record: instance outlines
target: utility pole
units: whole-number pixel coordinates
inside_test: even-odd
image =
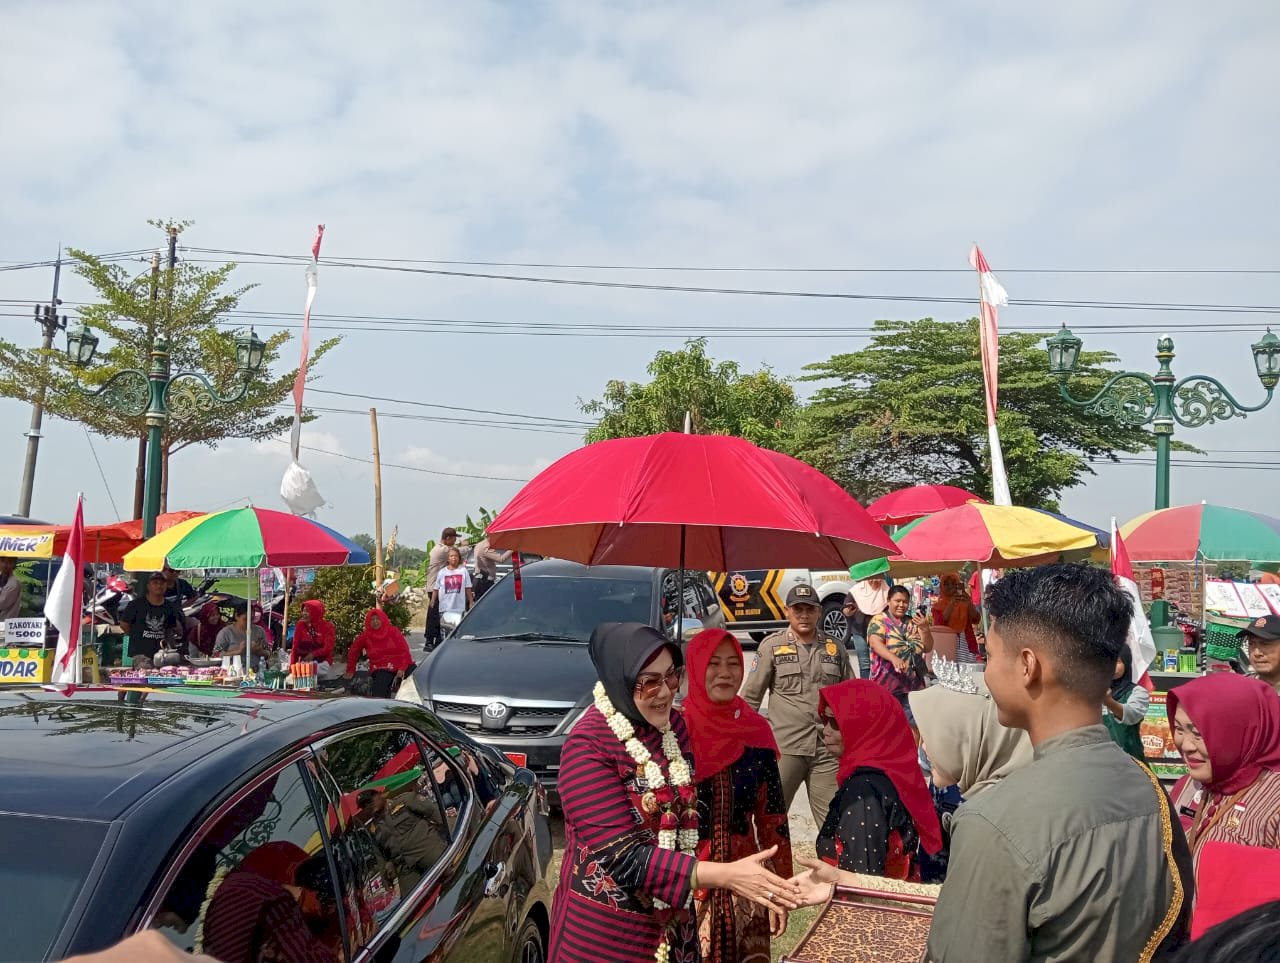
[[[29,517],[34,485],[34,478],[44,411],[45,387],[41,384],[33,404],[29,431],[26,433],[27,445],[19,504],[16,514],[23,517]],[[66,315],[58,316],[58,308],[61,303],[58,296],[61,266],[61,249],[59,245],[51,297],[49,305],[34,305],[35,322],[41,326],[43,335],[42,348],[46,351],[50,350],[57,331],[66,328]]]
[[[384,574],[384,566],[382,532],[382,493],[380,463],[380,448],[376,408],[370,408],[374,489],[375,525],[375,551],[374,560],[376,585],[381,591]]]
[[[145,478],[147,459],[147,436],[145,432],[139,436],[135,475],[134,502],[132,518],[142,518],[144,513]],[[152,255],[151,264],[150,313],[148,320],[148,343],[154,340],[156,326],[159,291],[160,253],[158,248]]]

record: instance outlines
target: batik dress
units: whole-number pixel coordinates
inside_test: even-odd
[[[690,888],[696,857],[657,846],[658,814],[645,813],[641,801],[648,787],[634,762],[595,706],[589,708],[567,739],[562,750],[559,791],[565,822],[566,842],[559,882],[554,901],[549,963],[634,963],[653,959],[665,929],[669,940],[669,963],[698,963],[700,958]],[[661,735],[653,726],[636,725],[636,735],[669,780]],[[687,730],[680,714],[673,711],[671,725],[692,772]],[[653,905],[656,898],[674,909],[663,911]]]
[[[747,746],[738,761],[698,784],[700,831],[699,859],[725,863],[751,856],[777,844],[778,852],[764,865],[778,876],[789,878],[794,874],[786,808],[774,750]],[[708,963],[767,963],[771,960],[769,919],[766,909],[727,890],[700,890],[695,893],[702,959]]]

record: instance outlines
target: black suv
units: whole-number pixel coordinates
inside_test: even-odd
[[[596,675],[585,644],[599,623],[634,621],[647,623],[674,637],[679,570],[632,566],[587,566],[559,560],[544,560],[522,567],[523,600],[516,600],[511,576],[506,576],[481,598],[453,632],[400,688],[397,698],[424,705],[478,741],[496,748],[518,765],[533,770],[555,802],[561,748],[568,733],[591,702]],[[685,570],[683,634],[724,623],[720,607],[705,573]]]

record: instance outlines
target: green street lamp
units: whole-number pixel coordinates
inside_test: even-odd
[[[241,379],[241,388],[229,395],[221,395],[203,374],[191,371],[171,373],[167,341],[161,338],[153,342],[148,372],[128,368],[118,372],[97,390],[80,389],[89,397],[99,399],[111,409],[129,417],[145,416],[148,430],[144,496],[144,537],[153,537],[159,510],[163,434],[170,412],[181,418],[210,411],[219,404],[232,404],[244,398],[253,377],[262,367],[266,344],[251,330],[235,338],[237,369]],[[74,366],[84,367],[91,363],[98,347],[98,337],[82,322],[67,330],[67,354]]]
[[[1165,335],[1158,340],[1156,358],[1160,366],[1155,376],[1134,372],[1122,372],[1112,376],[1093,397],[1083,400],[1072,397],[1066,384],[1077,364],[1083,342],[1064,326],[1046,341],[1050,373],[1058,378],[1061,397],[1070,405],[1133,427],[1152,425],[1156,436],[1156,476],[1155,509],[1168,508],[1170,500],[1170,448],[1175,423],[1187,428],[1194,428],[1258,411],[1267,405],[1280,378],[1280,339],[1269,330],[1251,348],[1258,376],[1267,395],[1260,404],[1251,407],[1239,403],[1219,381],[1207,375],[1192,375],[1176,381],[1170,364],[1174,356],[1172,339]]]

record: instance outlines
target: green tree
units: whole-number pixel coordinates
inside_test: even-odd
[[[916,321],[878,321],[869,347],[806,366],[806,381],[829,382],[811,397],[799,434],[798,454],[865,501],[911,484],[953,484],[990,498],[991,489],[985,403],[977,321],[941,322],[928,318]],[[1082,483],[1094,459],[1114,459],[1116,452],[1136,452],[1152,447],[1153,435],[1145,429],[1123,426],[1101,415],[1072,408],[1060,399],[1057,381],[1048,374],[1042,335],[1012,332],[1000,337],[999,432],[1014,503],[1054,510],[1063,491]],[[1118,360],[1107,351],[1082,352],[1072,386],[1075,396],[1091,395],[1113,373],[1105,367]]]
[[[796,393],[787,379],[777,377],[767,368],[745,374],[734,361],[715,362],[706,355],[706,339],[690,339],[680,351],[659,351],[647,368],[653,380],[646,384],[609,381],[600,400],[579,401],[580,410],[600,420],[586,435],[586,442],[683,430],[686,413],[690,413],[694,433],[735,435],[772,450],[789,450],[797,409]]]
[[[87,398],[76,386],[78,380],[89,387],[100,386],[124,368],[147,370],[153,341],[163,337],[169,344],[171,369],[201,371],[224,395],[239,388],[235,346],[226,329],[227,317],[252,286],[229,287],[236,264],[207,268],[185,262],[134,276],[130,269],[78,249],[69,250],[74,271],[94,287],[98,300],[79,309],[79,318],[108,342],[91,368],[83,372],[72,365],[62,349],[23,348],[0,338],[0,396],[31,402],[44,389],[46,410],[53,416],[80,423],[100,436],[139,439],[146,434],[145,418],[123,416],[99,399]],[[277,410],[291,390],[297,373],[294,367],[272,377],[270,371],[291,335],[280,331],[266,339],[263,367],[240,402],[198,408],[183,418],[171,412],[163,444],[162,511],[165,506],[169,457],[195,444],[213,447],[230,438],[261,440],[278,436],[289,428],[292,416]],[[310,371],[341,339],[324,340],[311,354]],[[167,238],[171,228],[183,232],[190,222],[150,221]]]
[[[290,602],[289,616],[290,624],[296,623],[301,613],[301,603],[312,598],[321,600],[325,606],[325,618],[333,622],[336,634],[335,655],[345,655],[356,635],[363,631],[365,614],[375,603],[373,588],[374,580],[373,565],[328,567],[317,570],[315,579],[306,593]],[[410,618],[409,606],[401,599],[396,599],[383,606],[391,622],[403,631],[408,627]]]

